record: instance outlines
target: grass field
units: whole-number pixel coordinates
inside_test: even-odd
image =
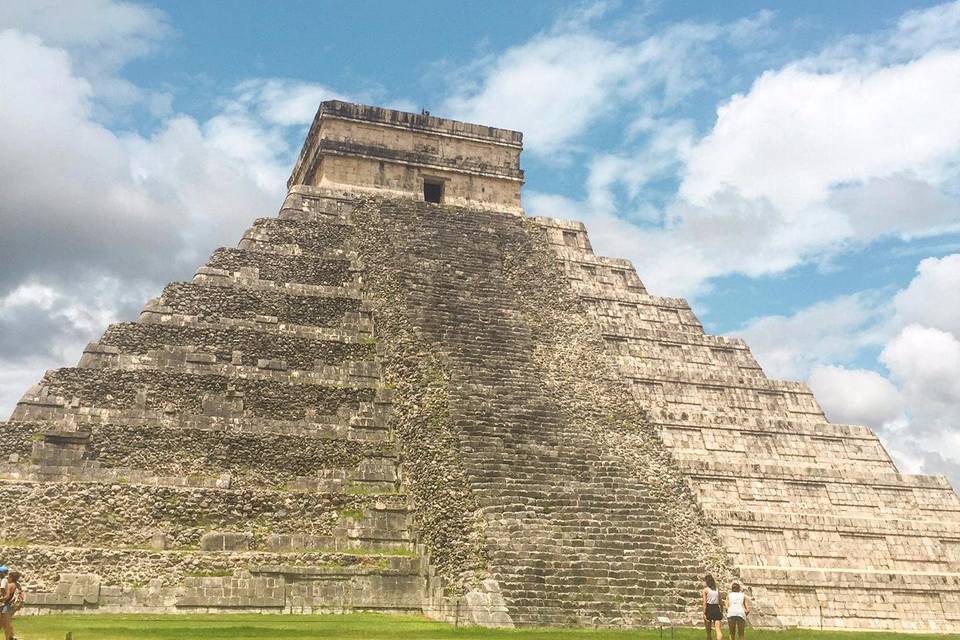
[[[609,631],[537,629],[503,630],[454,627],[417,617],[369,614],[307,616],[277,615],[170,615],[166,616],[148,615],[27,616],[15,619],[16,635],[23,640],[64,640],[70,631],[74,640],[210,640],[276,639],[283,640],[345,639],[350,640],[549,640],[659,640],[661,634],[656,630]],[[753,640],[943,640],[946,635],[805,631],[756,631],[748,629],[746,638]],[[676,629],[675,640],[704,640],[704,632],[699,629]],[[665,630],[663,638],[670,639],[669,630]]]

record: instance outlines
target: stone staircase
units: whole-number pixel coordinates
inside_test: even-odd
[[[368,234],[379,236],[363,258],[399,271],[407,317],[433,351],[440,353],[449,373],[450,420],[459,436],[461,456],[471,489],[486,520],[485,535],[490,574],[496,580],[514,625],[552,625],[613,626],[650,625],[658,614],[692,622],[697,619],[699,583],[705,567],[702,557],[680,540],[667,511],[684,496],[669,496],[640,478],[617,451],[603,445],[588,430],[585,423],[608,410],[585,393],[572,392],[580,408],[573,412],[562,410],[553,399],[551,375],[535,357],[541,341],[530,322],[523,293],[512,284],[503,264],[520,257],[531,239],[523,218],[406,201],[378,201],[374,219],[356,223]],[[539,273],[531,270],[528,279],[536,285]]]
[[[115,324],[86,349],[78,366],[51,371],[21,399],[10,421],[0,426],[0,438],[11,461],[0,474],[7,501],[7,516],[0,525],[0,559],[26,571],[30,594],[27,606],[42,611],[324,611],[360,608],[393,611],[421,611],[425,595],[424,569],[418,556],[410,500],[401,489],[398,454],[387,424],[393,392],[380,384],[371,313],[361,296],[356,258],[349,249],[351,226],[337,210],[310,210],[310,204],[291,197],[278,218],[258,220],[236,249],[218,249],[190,283],[173,283],[145,307],[138,322]]]

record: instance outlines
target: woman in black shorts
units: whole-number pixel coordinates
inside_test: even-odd
[[[715,630],[716,636],[716,640],[722,640],[722,629],[721,624],[723,617],[720,594],[717,588],[716,582],[713,576],[709,574],[704,577],[705,587],[702,591],[702,597],[704,613],[704,618],[707,640],[713,640],[713,633]]]

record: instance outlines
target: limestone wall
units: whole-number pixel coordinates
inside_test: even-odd
[[[545,238],[565,265],[564,271],[592,321],[604,335],[609,356],[646,410],[675,461],[681,465],[699,504],[716,529],[755,602],[768,609],[767,623],[814,627],[946,631],[960,632],[960,576],[956,551],[960,534],[960,499],[942,476],[912,476],[899,473],[877,438],[868,428],[828,423],[809,389],[803,384],[767,379],[742,340],[707,335],[685,301],[648,295],[628,264],[593,255],[582,224],[538,217]]]
[[[519,166],[522,137],[519,133],[449,120],[339,102],[331,101],[321,105],[288,184],[359,193],[366,192],[422,199],[424,179],[441,181],[444,186],[444,203],[520,213],[520,188],[523,182],[523,173]]]

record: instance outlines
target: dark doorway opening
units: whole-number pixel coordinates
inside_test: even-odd
[[[438,204],[443,202],[443,196],[444,186],[442,181],[436,180],[424,179],[423,188],[423,197],[424,201]]]

